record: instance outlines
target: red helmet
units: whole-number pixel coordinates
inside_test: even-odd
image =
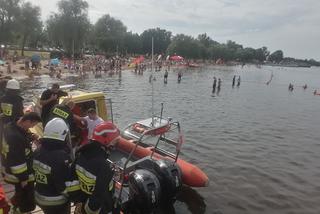
[[[116,126],[111,122],[107,121],[104,122],[99,124],[94,128],[94,129],[92,137],[92,140],[96,141],[104,145],[108,145],[110,143],[115,139],[120,136],[120,132]]]

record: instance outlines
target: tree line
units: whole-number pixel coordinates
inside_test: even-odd
[[[127,27],[119,20],[107,14],[98,19],[94,24],[90,23],[88,16],[88,12],[89,4],[84,0],[60,0],[57,4],[58,8],[58,12],[54,13],[44,22],[41,21],[41,12],[40,8],[22,0],[0,0],[0,44],[19,44],[22,56],[25,46],[32,48],[54,47],[62,51],[69,56],[86,53],[112,55],[117,54],[121,55],[134,54],[150,54],[151,50],[151,38],[154,37],[154,53],[159,54],[180,55],[188,59],[193,59],[214,60],[221,59],[225,61],[232,61],[261,63],[267,60],[278,63],[284,60],[284,55],[282,50],[278,50],[272,53],[265,46],[257,49],[247,47],[230,40],[225,43],[220,43],[209,37],[206,33],[200,34],[196,37],[183,34],[174,35],[168,30],[157,28],[145,30],[143,33],[139,34],[128,31]],[[320,65],[320,63],[314,60],[303,60],[316,65]]]

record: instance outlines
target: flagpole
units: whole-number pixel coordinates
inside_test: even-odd
[[[154,82],[153,80],[154,76],[153,78],[154,72],[154,39],[152,36],[152,61],[151,72],[152,80],[151,78],[152,84],[151,82],[152,86],[152,127],[154,127],[154,87],[153,82]]]

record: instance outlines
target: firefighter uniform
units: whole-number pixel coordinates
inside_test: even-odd
[[[23,99],[21,96],[14,94],[7,93],[1,98],[0,102],[1,108],[1,112],[3,113],[4,117],[3,121],[5,122],[3,123],[7,123],[16,119],[17,119],[23,115]]]
[[[27,212],[31,211],[35,209],[34,194],[34,178],[32,166],[32,159],[33,151],[32,153],[31,143],[32,139],[30,133],[21,128],[17,126],[16,122],[11,122],[4,128],[4,138],[2,144],[1,158],[2,160],[2,174],[5,181],[11,184],[15,185],[15,194],[12,200],[13,204],[19,208],[21,212]],[[28,181],[28,184],[24,187],[20,186],[22,181]]]
[[[76,127],[73,118],[73,113],[69,107],[70,106],[68,106],[64,104],[58,104],[60,105],[55,105],[51,110],[50,114],[49,115],[49,120],[53,119],[54,118],[59,118],[63,119],[68,126],[69,126],[71,133],[74,133]]]
[[[45,128],[44,137],[41,144],[41,148],[35,154],[33,165],[35,173],[36,186],[35,189],[35,199],[37,204],[41,207],[45,214],[70,214],[70,200],[69,195],[79,190],[80,190],[79,183],[76,179],[74,182],[71,178],[71,171],[70,167],[71,163],[70,155],[67,151],[66,137],[67,137],[69,131],[65,122],[59,118],[55,118],[48,122]]]
[[[91,143],[85,145],[79,149],[76,159],[75,163],[75,167],[76,173],[80,183],[81,194],[80,199],[83,205],[83,213],[88,214],[103,214],[111,211],[113,207],[113,202],[112,198],[113,192],[113,172],[110,165],[107,161],[108,156],[106,151],[102,147],[100,143],[95,141],[91,141]]]

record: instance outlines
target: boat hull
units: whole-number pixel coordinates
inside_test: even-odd
[[[196,166],[185,161],[179,158],[178,157],[177,163],[179,166],[181,170],[182,174],[182,180],[184,184],[193,187],[204,187],[209,185],[209,180],[206,174],[200,169]],[[133,140],[129,140],[122,137],[121,137],[118,144],[117,145],[117,149],[121,150],[127,153],[131,152],[134,148],[136,144],[135,144]],[[142,158],[151,155],[153,147],[146,147],[138,146],[135,151],[133,155],[137,158]],[[167,159],[172,160],[172,158],[161,155],[157,153],[154,153],[153,158],[156,159]]]

